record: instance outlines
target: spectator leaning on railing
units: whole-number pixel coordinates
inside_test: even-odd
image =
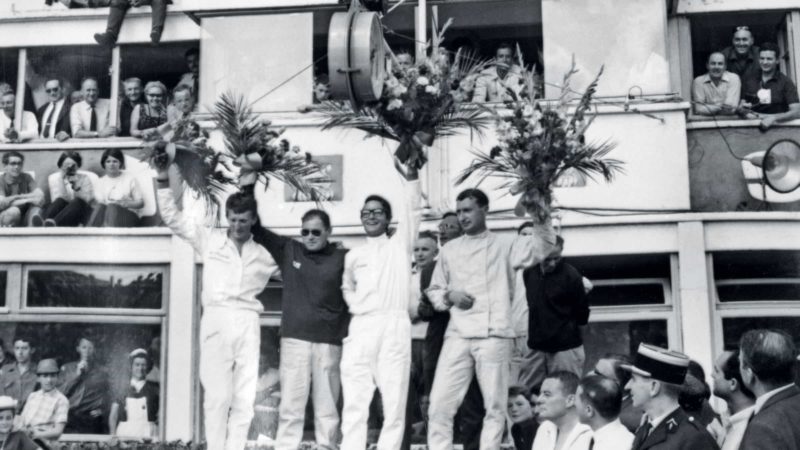
[[[19,130],[14,127],[15,109],[15,95],[13,91],[8,91],[0,95],[0,109],[3,109],[0,113],[0,142],[17,143],[23,142],[34,139],[38,136],[38,123],[34,114],[28,111],[24,111],[21,120],[21,126]]]
[[[144,103],[143,94],[143,85],[141,79],[134,77],[126,79],[123,83],[124,94],[121,98],[119,106],[119,118],[118,123],[120,128],[119,132],[119,136],[130,136],[132,113],[137,106]]]
[[[113,136],[117,134],[117,129],[110,125],[110,100],[99,98],[99,89],[97,80],[91,77],[87,77],[82,81],[81,86],[84,97],[83,101],[73,104],[70,113],[71,128],[73,137],[78,138],[103,138]]]
[[[734,32],[732,40],[732,46],[727,47],[721,51],[726,60],[726,65],[729,71],[737,75],[741,78],[747,73],[751,71],[757,71],[759,64],[759,48],[754,45],[753,35],[747,26],[737,26]]]
[[[70,112],[71,102],[65,98],[63,83],[59,78],[52,78],[45,82],[44,89],[48,96],[48,102],[40,107],[37,111],[37,116],[40,127],[40,135],[42,139],[54,138],[60,141],[64,141],[69,139],[71,131],[70,120]]]
[[[156,81],[152,81],[147,83],[144,90],[147,104],[139,104],[134,107],[131,117],[130,132],[131,136],[148,140],[156,139],[162,135],[158,128],[167,122],[167,110],[166,106],[167,89],[163,83]]]
[[[709,57],[706,66],[709,72],[694,79],[692,86],[692,94],[695,113],[701,115],[733,115],[740,101],[741,83],[739,76],[726,70],[726,58],[721,52],[713,52]]]
[[[778,46],[773,43],[766,43],[761,47],[759,55],[759,70],[750,71],[745,74],[742,80],[742,98],[739,106],[738,113],[745,118],[762,120],[760,126],[764,129],[770,128],[773,124],[800,118],[800,102],[796,85],[785,75],[779,71],[778,66],[780,52]]]

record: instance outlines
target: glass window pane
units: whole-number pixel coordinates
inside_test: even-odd
[[[120,81],[133,77],[138,77],[145,84],[151,81],[159,81],[165,84],[170,91],[177,85],[183,74],[190,72],[186,64],[185,53],[192,48],[199,48],[199,42],[192,41],[188,42],[177,42],[161,43],[157,48],[149,45],[127,45],[121,48],[120,74],[121,73]],[[147,61],[147,64],[142,64],[142,61]],[[120,93],[125,93],[121,88]]]
[[[659,283],[651,283],[649,284],[630,284],[600,285],[596,284],[588,296],[591,306],[613,306],[630,305],[653,304],[661,304],[665,303],[664,286]]]
[[[27,272],[27,307],[34,307],[121,308],[148,309],[160,309],[162,305],[165,269],[153,267],[88,267],[60,268],[30,268]]]
[[[665,304],[666,300],[664,286],[670,279],[670,254],[646,254],[644,255],[606,255],[569,257],[565,259],[587,278],[593,282],[595,287],[589,294],[589,301],[592,306],[616,306],[650,304]]]
[[[669,346],[666,320],[641,320],[643,321],[595,322],[590,323],[584,330],[585,368],[592,368],[605,353],[615,353],[628,355],[635,354],[639,344],[643,342],[666,348]]]
[[[729,301],[747,301],[760,300],[787,301],[800,300],[800,278],[797,282],[779,283],[765,283],[717,284],[717,291],[719,299],[724,302]]]
[[[111,404],[115,402],[120,403],[120,408],[124,408],[124,398],[132,377],[132,371],[129,355],[133,350],[139,348],[148,349],[151,357],[155,364],[147,366],[143,374],[156,383],[147,389],[156,396],[155,405],[163,405],[158,401],[160,380],[159,360],[162,349],[160,343],[160,325],[94,324],[79,323],[1,323],[0,335],[7,351],[13,350],[14,340],[21,337],[30,342],[35,350],[34,359],[54,358],[62,369],[58,386],[68,397],[82,395],[77,407],[72,405],[66,433],[94,433],[103,434],[108,432],[108,416]],[[102,405],[100,418],[92,423],[83,422],[76,416],[82,409],[94,407],[93,401]],[[89,369],[82,377],[83,382],[74,382],[78,363],[81,359],[79,348],[87,355]],[[4,394],[27,399],[27,390],[33,389],[33,385]],[[79,341],[86,337],[93,347],[93,351],[86,351],[87,343]],[[156,411],[147,411],[157,419],[159,406],[155,406]]]
[[[17,89],[18,59],[18,50],[14,49],[0,49],[0,83],[8,83],[15,92]]]
[[[271,280],[264,289],[257,297],[262,304],[265,312],[281,312],[282,282]]]
[[[713,268],[718,297],[722,302],[735,301],[782,301],[800,300],[800,251],[787,251],[757,250],[755,251],[739,251],[717,252],[713,254]]]
[[[724,349],[731,349],[738,348],[739,344],[739,340],[744,333],[749,330],[763,328],[781,330],[793,337],[796,345],[800,346],[800,336],[797,332],[800,328],[800,317],[741,317],[739,318],[723,318],[722,322],[723,328],[723,333]]]

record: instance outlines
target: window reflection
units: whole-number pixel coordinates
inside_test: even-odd
[[[611,353],[630,355],[636,353],[639,344],[644,342],[665,348],[669,348],[667,329],[667,320],[660,320],[623,321],[607,322],[594,322],[589,324],[584,331],[585,368],[592,368],[604,354]]]

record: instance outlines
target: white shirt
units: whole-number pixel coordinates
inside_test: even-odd
[[[34,113],[27,111],[23,111],[21,129],[18,133],[19,139],[21,141],[26,141],[34,139],[38,136],[38,122]],[[9,142],[5,135],[5,131],[9,128],[13,128],[13,120],[8,117],[4,112],[0,112],[0,142]]]
[[[753,415],[758,414],[763,407],[769,399],[773,397],[780,392],[790,388],[795,385],[792,383],[768,392],[757,398],[754,405],[754,410]]]
[[[407,312],[413,296],[418,289],[413,289],[411,279],[411,254],[419,223],[419,205],[420,189],[419,180],[405,183],[404,189],[406,198],[405,207],[396,231],[391,238],[384,235],[376,237],[367,237],[367,243],[351,250],[346,254],[342,288],[343,295],[352,315],[366,315],[377,312],[396,311]]]
[[[740,411],[729,418],[729,423],[726,429],[725,437],[721,446],[721,450],[738,450],[742,439],[750,418],[753,414],[755,406],[751,406]]]
[[[450,309],[450,320],[445,336],[455,335],[464,338],[480,338],[493,337],[512,338],[516,336],[512,321],[512,300],[514,296],[517,270],[535,265],[546,258],[555,239],[552,235],[546,236],[540,231],[530,236],[504,236],[487,231],[475,235],[464,235],[449,242],[442,247],[430,286],[426,292],[437,311]],[[448,291],[464,291],[476,299],[469,310],[446,306],[445,298]]]
[[[79,130],[89,131],[91,127],[91,107],[85,100],[72,105],[70,112],[70,121],[73,138]],[[97,99],[94,107],[97,118],[96,131],[98,132],[108,127],[110,123],[110,103],[108,99]]]
[[[631,449],[634,438],[634,435],[617,419],[607,424],[593,432],[594,445],[593,450],[610,450]]]
[[[213,307],[221,307],[258,312],[263,311],[263,305],[256,297],[264,288],[272,275],[277,272],[278,266],[265,248],[253,241],[252,237],[242,245],[241,255],[234,244],[228,237],[226,230],[207,227],[183,217],[182,213],[178,211],[170,189],[158,189],[157,198],[162,218],[175,234],[184,239],[193,246],[204,262],[202,292],[202,304],[204,308]]]
[[[532,450],[554,450],[555,448],[558,435],[558,429],[555,423],[549,421],[545,421],[539,426],[533,443]],[[592,431],[590,427],[579,422],[571,431],[566,440],[561,450],[588,450],[589,445],[592,438]]]
[[[65,99],[63,98],[54,103],[50,101],[42,117],[42,129],[47,124],[49,118],[50,120],[50,124],[48,138],[54,138],[56,134],[56,130],[58,125],[58,119],[60,116],[61,111],[65,103]],[[44,138],[44,128],[40,137]]]

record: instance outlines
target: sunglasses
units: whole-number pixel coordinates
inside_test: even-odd
[[[55,93],[59,91],[60,89],[60,87],[57,87],[53,88],[49,88],[45,89],[46,93]]]
[[[320,237],[322,234],[322,230],[316,229],[311,230],[309,229],[302,229],[300,234],[304,237],[306,237],[310,234],[315,237]]]
[[[362,210],[361,213],[361,217],[364,218],[374,217],[385,214],[385,210],[380,208],[376,208],[378,209],[366,210]]]

